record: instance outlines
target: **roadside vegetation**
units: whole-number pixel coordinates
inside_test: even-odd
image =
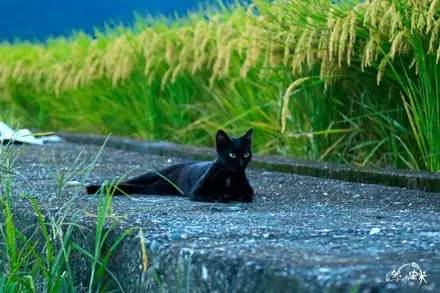
[[[154,19],[140,20],[132,27],[122,27],[96,33],[95,38],[79,33],[69,38],[56,38],[40,44],[24,42],[0,45],[0,118],[16,125],[42,129],[53,129],[123,135],[149,139],[163,139],[199,145],[211,144],[216,128],[224,128],[239,134],[249,127],[255,127],[255,149],[262,154],[279,154],[311,159],[335,161],[365,166],[389,166],[434,171],[440,171],[440,83],[438,62],[440,58],[440,3],[436,0],[373,0],[369,1],[285,0],[268,2],[255,0],[250,6],[237,5],[206,13],[195,13],[181,20]]]
[[[18,193],[13,185],[16,178],[20,179],[21,184],[26,184],[26,179],[12,167],[17,157],[18,148],[13,148],[9,145],[0,145],[0,271],[0,292],[110,292],[114,289],[118,292],[123,292],[121,284],[108,268],[108,262],[120,243],[130,231],[122,232],[118,237],[110,236],[114,228],[111,219],[111,209],[112,196],[108,193],[101,193],[97,201],[94,223],[87,226],[82,225],[84,215],[79,215],[75,210],[74,202],[81,193],[67,197],[65,189],[67,183],[74,178],[85,178],[95,163],[87,164],[79,158],[68,169],[62,170],[53,182],[56,192],[53,198],[43,198],[46,202],[59,200],[58,210],[50,209],[40,203],[39,199],[30,193]]]

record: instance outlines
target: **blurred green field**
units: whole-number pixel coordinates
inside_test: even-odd
[[[247,8],[240,5],[206,13],[200,12],[179,20],[155,19],[139,20],[134,27],[123,27],[97,33],[95,38],[79,33],[67,39],[59,38],[42,43],[4,43],[0,45],[0,118],[13,125],[49,130],[61,130],[120,135],[151,139],[162,139],[198,145],[212,145],[214,132],[220,127],[239,135],[251,126],[255,128],[255,150],[262,154],[279,154],[311,159],[350,163],[363,166],[389,166],[434,171],[440,171],[440,86],[438,61],[440,56],[440,4],[435,0],[403,0],[341,1],[336,5],[329,0],[257,1]]]

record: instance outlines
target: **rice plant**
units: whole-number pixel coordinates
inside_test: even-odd
[[[380,0],[362,1],[294,0],[265,1],[257,0],[247,6],[239,4],[216,11],[194,13],[183,19],[140,19],[134,27],[121,27],[98,33],[93,37],[78,33],[69,38],[56,38],[43,43],[0,44],[0,118],[36,127],[100,133],[111,133],[151,139],[166,139],[179,142],[205,145],[212,144],[212,133],[221,126],[239,132],[250,126],[256,129],[256,150],[260,153],[274,153],[363,165],[393,166],[439,171],[436,141],[440,140],[437,133],[428,129],[439,115],[438,103],[427,91],[426,78],[433,79],[440,56],[440,7],[437,0]],[[421,115],[421,105],[410,97],[423,90],[429,115]],[[417,51],[416,39],[423,48],[423,54],[429,54],[429,65],[423,73],[423,59]],[[421,138],[428,131],[430,138]]]
[[[440,170],[440,166],[434,161],[438,158],[437,143],[440,139],[440,133],[435,130],[440,112],[438,106],[438,97],[435,91],[436,83],[437,62],[440,58],[439,41],[438,37],[440,9],[437,1],[374,0],[363,3],[347,1],[335,4],[330,1],[285,1],[278,11],[265,7],[274,23],[267,22],[267,30],[272,31],[274,37],[270,40],[277,42],[286,49],[280,56],[296,75],[307,75],[316,65],[320,70],[321,79],[327,83],[329,88],[341,88],[341,81],[346,78],[351,80],[350,88],[342,88],[346,96],[343,100],[346,105],[357,104],[365,109],[362,96],[369,96],[370,104],[368,113],[361,115],[379,126],[376,130],[370,128],[366,134],[370,137],[380,135],[373,140],[365,137],[359,141],[350,141],[352,150],[368,149],[366,153],[357,156],[349,161],[361,160],[363,166],[373,157],[383,165],[392,160],[394,165],[434,171]],[[348,123],[359,117],[362,112],[352,113],[352,109],[346,107],[343,117]],[[389,134],[385,134],[382,128],[387,125],[394,125]],[[371,103],[371,93],[378,102]],[[381,93],[377,93],[375,88],[385,90]],[[417,142],[418,150],[412,147]],[[372,84],[374,75],[376,84]],[[390,105],[387,100],[391,101],[394,106]]]
[[[439,90],[440,84],[440,68],[437,64],[436,57],[432,54],[427,52],[422,41],[419,37],[415,36],[411,38],[411,47],[414,51],[414,57],[418,68],[416,76],[405,68],[403,63],[398,67],[391,64],[392,71],[389,77],[395,79],[402,89],[401,96],[403,105],[408,118],[415,143],[414,147],[416,150],[418,160],[417,168],[431,170],[440,170],[440,94]]]

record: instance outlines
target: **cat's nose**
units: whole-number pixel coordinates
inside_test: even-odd
[[[244,160],[240,160],[240,165],[242,168],[245,164],[245,161]]]

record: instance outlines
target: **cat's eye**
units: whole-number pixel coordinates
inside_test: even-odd
[[[247,152],[248,153],[244,153],[244,157],[247,158],[251,155]]]
[[[229,153],[230,158],[234,159],[235,157],[236,159],[236,155],[233,153]]]

